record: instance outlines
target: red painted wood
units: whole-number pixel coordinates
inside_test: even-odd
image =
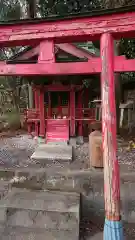
[[[32,76],[37,75],[35,76],[44,75],[62,75],[83,74],[96,73],[100,73],[101,67],[99,66],[100,62],[100,60],[95,60],[89,63],[84,63],[79,62],[75,63],[51,63],[53,64],[48,63],[26,64],[16,64],[18,65],[11,64],[5,65],[7,64],[0,64],[0,75],[11,75],[18,76],[16,75],[25,76]]]
[[[52,120],[47,120],[46,133],[46,142],[61,142],[65,141],[65,142],[69,140],[69,120],[63,119],[56,119]]]
[[[35,109],[39,109],[39,90],[37,89],[34,90],[34,95],[35,105]]]
[[[51,94],[52,93],[48,92],[48,117],[51,118],[52,114],[52,113],[51,104],[52,106],[51,101]]]
[[[78,93],[78,102],[79,116],[77,116],[81,119],[83,119],[83,110],[82,97],[82,93],[84,92],[81,91],[79,92]],[[79,126],[78,129],[78,134],[79,136],[83,136],[83,123],[80,119],[80,121],[78,121]]]
[[[35,134],[38,138],[39,134],[39,126],[38,121],[35,121]]]
[[[80,49],[73,45],[74,44],[66,43],[62,43],[60,44],[56,44],[56,46],[57,46],[62,50],[66,52],[71,54],[72,55],[73,55],[79,58],[86,58],[91,59],[92,57],[96,57],[96,55],[92,53],[88,53],[86,50]]]
[[[45,108],[44,103],[44,92],[41,88],[40,90],[40,99],[39,106],[40,120],[40,130],[39,134],[41,137],[45,137],[45,111],[44,106]]]
[[[101,62],[99,58],[95,58],[86,62],[66,63],[47,63],[27,64],[15,64],[17,65],[11,64],[0,64],[0,76],[7,75],[17,76],[18,75],[22,76],[45,75],[65,75],[80,74],[84,75],[85,74],[91,74],[100,73],[101,71]],[[122,57],[116,57],[115,66],[115,72],[128,71],[135,71],[135,60],[122,60]]]
[[[75,56],[80,58],[84,58],[84,57],[89,59],[96,56],[94,55],[96,54],[90,53],[89,53],[86,51],[82,49],[77,48],[75,45],[68,43],[63,43],[59,44],[55,44],[55,54],[56,52],[56,48],[60,48],[62,50]],[[37,55],[39,55],[39,50],[40,46],[39,45],[35,47],[34,47],[26,52],[22,53],[21,56],[19,56],[14,59],[18,60],[26,60],[31,58]]]
[[[104,187],[105,207],[106,215],[107,219],[112,220],[120,220],[120,200],[119,171],[118,162],[116,156],[116,116],[115,97],[115,93],[114,70],[114,60],[113,39],[110,33],[106,33],[102,35],[100,43],[102,63],[101,83],[102,95],[102,119],[103,141],[103,148],[104,170]]]
[[[73,88],[70,92],[70,119],[71,117],[70,124],[70,136],[73,136],[71,137],[75,136],[75,92]]]
[[[98,16],[90,17],[79,18],[72,20],[64,20],[47,22],[37,23],[23,23],[19,25],[18,24],[0,25],[0,41],[1,45],[7,46],[16,45],[30,45],[35,42],[40,41],[44,39],[55,39],[55,42],[59,43],[64,42],[71,42],[75,41],[78,42],[83,40],[84,41],[96,39],[99,39],[100,35],[104,32],[109,32],[113,34],[115,38],[125,37],[131,33],[133,38],[135,35],[135,12],[130,12],[128,13],[114,13],[116,14]]]
[[[39,110],[35,109],[27,109],[25,113],[26,119],[26,120],[31,119],[39,119]]]
[[[49,63],[54,63],[55,61],[55,55],[54,48],[54,44],[53,40],[47,41],[49,40],[46,40],[40,43],[39,51],[38,62],[41,63],[46,63],[44,62]]]
[[[19,56],[14,59],[16,60],[26,60],[31,58],[39,54],[39,44],[38,46],[34,47],[26,52],[23,53]]]

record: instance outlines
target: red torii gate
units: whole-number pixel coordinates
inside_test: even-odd
[[[122,228],[120,218],[120,206],[119,171],[118,162],[116,158],[116,114],[115,103],[114,80],[114,72],[135,71],[135,60],[118,59],[120,57],[114,57],[113,40],[128,37],[135,37],[135,13],[134,11],[135,7],[131,6],[128,10],[124,8],[116,11],[116,9],[108,12],[103,11],[98,13],[95,12],[93,16],[76,17],[71,19],[55,20],[37,21],[39,20],[31,21],[21,21],[18,23],[8,23],[0,24],[0,41],[1,47],[3,46],[32,45],[40,43],[40,52],[37,64],[16,64],[18,65],[7,64],[3,62],[0,63],[0,75],[53,75],[62,74],[60,75],[69,74],[90,74],[101,73],[102,106],[103,145],[104,170],[105,182],[104,186],[105,206],[106,216],[104,234],[104,239],[108,240],[111,239],[123,239]],[[54,52],[54,43],[60,44],[58,43],[92,40],[96,40],[100,39],[101,58],[89,59],[88,62],[78,63],[55,63]],[[45,49],[49,49],[46,53]]]
[[[67,53],[71,53],[70,54],[79,58],[86,58],[90,59],[94,57],[96,57],[96,55],[85,50],[86,49],[81,49],[74,45],[70,43],[63,43],[61,44],[55,44],[55,52],[59,51],[58,50],[58,48],[62,50]],[[22,60],[26,60],[31,58],[39,54],[39,52],[40,48],[39,45],[36,46],[31,49],[29,49],[27,50],[26,48],[26,53],[24,50],[21,55],[17,56],[17,61]]]

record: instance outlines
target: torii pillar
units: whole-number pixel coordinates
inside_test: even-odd
[[[112,35],[109,33],[104,33],[101,37],[100,43],[101,57],[102,66],[101,77],[102,103],[102,120],[103,142],[103,149],[104,171],[104,187],[105,209],[105,215],[104,236],[104,240],[123,240],[123,230],[121,221],[120,210],[120,185],[119,166],[118,161],[116,155],[116,116],[115,95],[114,62],[114,44]]]

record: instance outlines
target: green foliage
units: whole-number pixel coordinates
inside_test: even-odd
[[[20,4],[18,0],[11,0],[13,1],[9,0],[10,1],[6,0],[0,0],[0,10],[1,8],[0,15],[0,20],[18,19],[20,19],[21,13],[21,9]]]

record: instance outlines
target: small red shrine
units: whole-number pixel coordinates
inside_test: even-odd
[[[76,84],[70,83],[74,76],[70,76],[67,80],[61,81],[64,79],[60,76],[55,80],[51,81],[51,79],[45,83],[41,80],[41,84],[39,84],[39,80],[35,81],[32,88],[34,97],[34,108],[26,110],[25,114],[28,127],[28,131],[30,134],[33,130],[33,125],[36,136],[40,136],[46,139],[46,142],[53,141],[68,141],[72,137],[78,136],[82,137],[84,134],[84,128],[92,123],[96,121],[96,110],[98,109],[88,107],[89,100],[88,91],[90,90],[83,86],[82,79],[85,77],[77,77]],[[68,63],[67,57],[70,53],[73,59],[72,61],[88,61],[88,60],[96,57],[94,54],[87,51],[72,44],[65,43],[63,44],[56,44],[54,50],[55,48],[55,57],[56,61],[65,61],[65,56]],[[39,46],[32,48],[28,48],[16,55],[12,57],[9,61],[10,63],[14,64],[29,62],[30,64],[33,60],[35,63],[38,61],[39,51]],[[58,57],[58,52],[60,56],[60,60]],[[55,100],[55,104],[53,103]]]

